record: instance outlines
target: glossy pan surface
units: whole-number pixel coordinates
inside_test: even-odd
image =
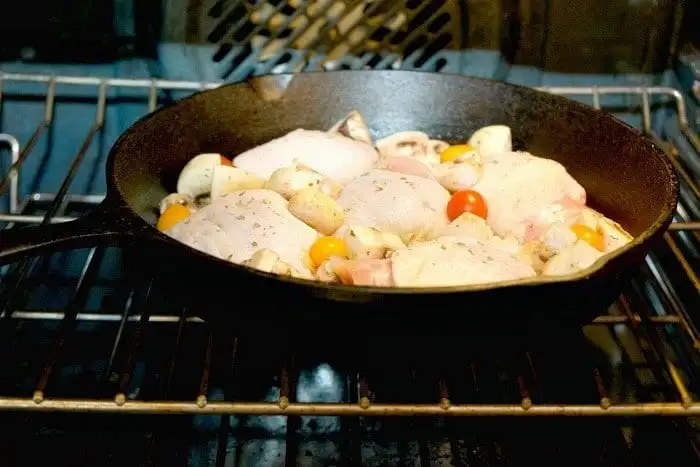
[[[284,321],[298,318],[313,321],[349,316],[359,319],[405,320],[428,319],[446,316],[459,320],[494,314],[504,321],[557,316],[579,323],[594,317],[618,295],[626,277],[670,223],[678,197],[678,180],[665,155],[648,139],[611,116],[565,98],[518,86],[461,76],[407,71],[339,71],[263,77],[201,93],[142,118],[119,139],[110,153],[107,170],[108,190],[106,201],[93,212],[75,222],[0,232],[0,261],[6,262],[48,250],[102,244],[132,244],[140,257],[193,299],[238,304],[237,310],[202,311],[204,319],[240,319],[272,301],[294,305],[274,316]],[[450,142],[465,142],[473,131],[488,124],[504,124],[512,128],[514,148],[559,161],[586,189],[590,205],[624,226],[636,238],[631,244],[599,261],[592,269],[573,276],[454,288],[426,289],[394,289],[338,286],[277,277],[210,257],[168,238],[154,229],[158,202],[174,188],[177,175],[188,160],[201,152],[219,152],[230,157],[297,128],[326,129],[351,110],[358,110],[365,118],[375,139],[401,130],[417,130]]]

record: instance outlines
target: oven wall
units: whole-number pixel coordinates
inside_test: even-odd
[[[378,14],[358,18],[372,31],[383,26],[400,23],[402,14],[404,26],[422,10],[433,10],[416,28],[425,30],[433,19],[445,12],[450,13],[450,23],[442,29],[451,32],[452,39],[443,47],[449,49],[476,49],[500,51],[508,63],[536,67],[549,71],[572,73],[658,73],[669,67],[682,47],[688,43],[682,36],[700,43],[697,25],[699,3],[681,0],[592,0],[567,2],[551,0],[384,0],[383,5],[400,4],[399,8],[390,14],[385,7],[378,8]],[[274,0],[233,2],[229,0],[113,0],[109,1],[79,0],[52,2],[45,0],[26,0],[16,4],[16,12],[0,16],[0,59],[4,61],[19,59],[29,62],[109,61],[119,56],[131,55],[154,56],[159,42],[187,44],[238,43],[234,29],[224,27],[234,21],[230,15],[236,4],[247,5],[247,16],[252,17],[283,3],[276,20],[282,21],[297,12],[331,3],[335,6],[328,11],[339,11],[346,7],[341,15],[348,17],[348,5],[369,4],[379,0]],[[380,41],[372,44],[372,51],[402,53],[411,48],[410,39],[397,44]],[[338,27],[322,31],[314,46],[321,51],[336,41]],[[303,48],[316,40],[314,34],[306,34],[295,41],[295,46]],[[269,37],[270,31],[259,31],[252,36]],[[287,28],[297,30],[296,22]],[[212,34],[217,28],[225,33]]]

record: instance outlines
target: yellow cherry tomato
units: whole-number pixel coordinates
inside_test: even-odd
[[[582,224],[576,224],[571,226],[571,230],[574,232],[578,239],[587,243],[594,248],[600,251],[604,251],[604,241],[603,236],[594,230],[587,226]]]
[[[474,149],[468,144],[460,144],[458,145],[451,145],[441,152],[440,157],[441,163],[452,162],[466,153]]]
[[[173,226],[189,217],[191,213],[190,209],[180,204],[173,204],[167,208],[159,218],[156,225],[157,229],[161,231],[166,231],[173,227]]]
[[[309,254],[311,261],[315,267],[319,267],[322,263],[332,256],[337,256],[345,258],[348,256],[347,246],[343,240],[332,236],[325,236],[318,239],[312,246],[309,252]]]

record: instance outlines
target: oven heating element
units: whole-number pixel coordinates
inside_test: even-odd
[[[460,395],[450,376],[435,374],[433,398],[393,403],[384,401],[381,392],[375,392],[373,377],[360,366],[348,372],[348,398],[340,402],[297,401],[295,386],[298,376],[293,356],[287,355],[280,360],[276,376],[280,393],[270,400],[209,400],[218,358],[216,333],[209,329],[200,355],[186,358],[198,360],[199,377],[185,385],[191,391],[180,398],[170,397],[170,387],[162,387],[156,394],[143,398],[130,389],[149,335],[162,326],[178,327],[170,357],[173,361],[166,370],[168,385],[177,365],[182,365],[181,346],[189,327],[208,328],[200,319],[184,318],[185,310],[152,304],[154,280],[146,274],[125,295],[121,312],[88,308],[86,304],[107,250],[99,247],[88,252],[76,285],[70,292],[69,305],[61,311],[21,309],[17,307],[26,291],[31,272],[41,268],[48,258],[31,258],[4,269],[0,334],[5,345],[15,345],[23,331],[15,329],[17,322],[55,322],[49,347],[31,393],[13,394],[11,389],[0,395],[0,410],[132,413],[262,415],[400,416],[407,415],[454,416],[665,416],[694,417],[700,415],[700,400],[695,400],[691,383],[699,362],[700,336],[691,319],[700,295],[698,256],[700,223],[695,213],[700,202],[699,186],[681,158],[678,149],[652,131],[652,105],[666,105],[693,148],[700,153],[700,140],[688,124],[684,96],[672,87],[546,87],[541,90],[575,97],[588,96],[599,109],[603,95],[628,95],[640,100],[643,130],[663,148],[681,176],[684,189],[672,227],[664,237],[664,243],[645,259],[629,289],[608,314],[601,315],[588,328],[608,328],[612,337],[618,336],[625,326],[633,342],[648,364],[659,388],[653,400],[625,401],[610,393],[610,386],[595,368],[588,377],[598,392],[598,403],[551,403],[538,394],[538,376],[530,354],[521,357],[527,363],[516,367],[517,400],[498,403],[469,401]],[[12,74],[0,74],[0,85],[6,86],[14,82],[32,82],[43,87],[44,119],[37,122],[32,136],[23,146],[10,134],[0,134],[0,142],[6,146],[12,162],[0,186],[9,199],[9,207],[0,217],[7,225],[70,221],[74,216],[66,212],[84,211],[104,199],[101,195],[68,193],[72,180],[80,169],[86,153],[103,130],[108,108],[116,103],[109,97],[114,89],[140,89],[148,93],[141,103],[144,113],[166,102],[165,92],[189,93],[217,87],[220,83]],[[25,162],[33,156],[35,143],[54,126],[58,85],[92,90],[95,119],[56,193],[34,193],[21,198],[17,186]],[[116,329],[104,373],[111,395],[97,389],[94,394],[62,395],[50,385],[76,327],[93,322],[112,322]],[[232,353],[226,355],[226,367],[232,372],[240,363],[236,348],[245,354],[245,336],[235,338]],[[20,364],[5,354],[2,366]],[[0,103],[9,96],[0,93]]]

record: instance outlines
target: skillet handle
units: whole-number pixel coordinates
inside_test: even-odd
[[[136,236],[137,231],[132,227],[136,225],[129,215],[123,215],[120,210],[105,201],[90,212],[73,221],[57,223],[28,227],[15,227],[8,229],[0,229],[0,265],[11,263],[28,257],[67,250],[103,246],[118,246],[126,244]]]

